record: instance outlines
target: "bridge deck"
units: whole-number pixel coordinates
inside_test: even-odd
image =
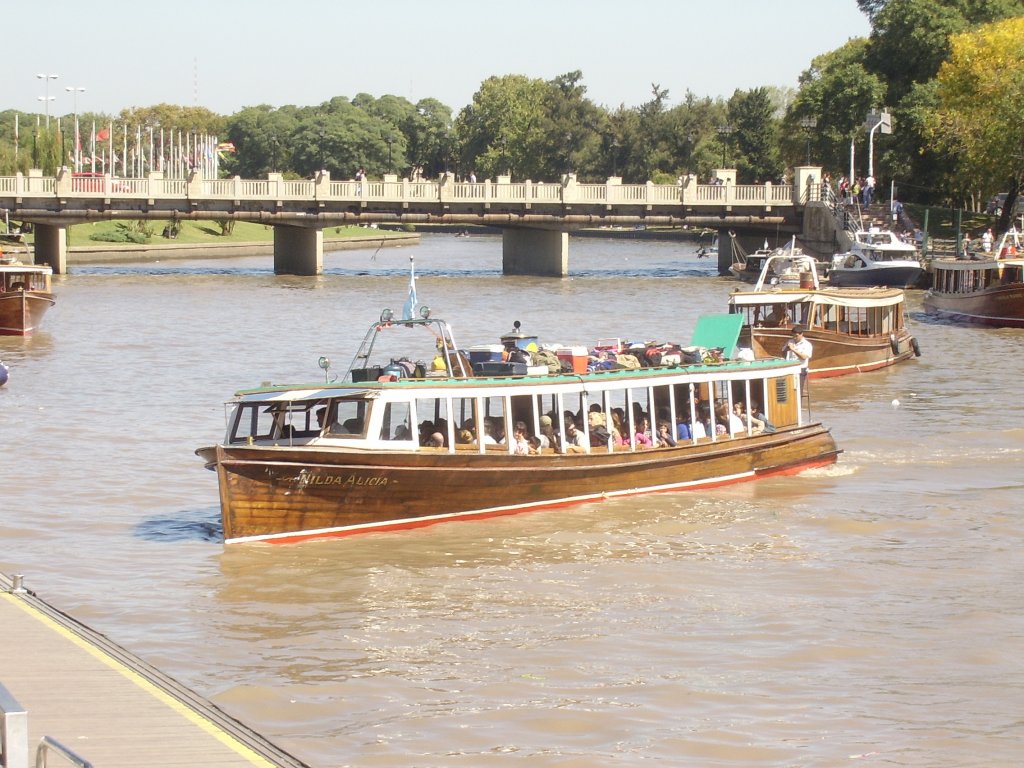
[[[29,761],[34,760],[35,750],[43,736],[52,737],[98,768],[213,766],[225,768],[273,767],[300,768],[306,766],[200,697],[111,642],[108,638],[81,624],[30,593],[12,594],[10,581],[0,575],[0,681],[28,713]],[[49,763],[60,762],[51,754]]]

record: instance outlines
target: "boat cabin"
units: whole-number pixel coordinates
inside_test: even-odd
[[[474,363],[457,347],[446,322],[424,318],[414,321],[384,321],[372,327],[342,382],[294,387],[268,387],[239,393],[228,405],[226,445],[310,445],[372,451],[517,452],[513,435],[519,425],[533,444],[533,454],[647,449],[643,435],[655,436],[663,426],[671,436],[705,434],[712,440],[737,436],[735,427],[715,413],[723,403],[731,414],[735,403],[755,404],[775,427],[800,425],[799,366],[780,360],[679,364],[595,371],[551,370],[544,366],[524,366],[524,372],[498,376],[500,362]],[[409,342],[409,332],[427,332],[433,359],[392,358],[388,363],[369,365],[371,353],[387,348],[388,335]],[[565,437],[571,421],[581,435],[578,446]],[[518,333],[514,342],[536,347],[536,337]],[[624,440],[617,443],[611,435],[614,424]],[[744,430],[751,435],[758,428],[751,419]],[[321,358],[321,368],[329,372],[329,362]],[[506,347],[494,355],[515,354]],[[738,322],[729,346],[734,349]],[[603,356],[603,349],[594,349],[594,356]]]

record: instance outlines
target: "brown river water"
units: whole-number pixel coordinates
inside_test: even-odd
[[[292,545],[222,545],[216,486],[192,451],[221,437],[225,400],[237,389],[267,381],[316,381],[320,354],[343,370],[368,326],[384,306],[400,308],[407,294],[409,255],[415,256],[420,300],[452,323],[461,344],[492,343],[518,319],[543,341],[584,345],[611,336],[686,342],[700,313],[726,311],[726,295],[736,286],[686,244],[573,239],[567,280],[502,277],[500,238],[436,236],[415,247],[329,253],[320,277],[274,276],[271,257],[78,266],[54,281],[58,302],[34,338],[0,337],[0,356],[12,371],[0,394],[0,439],[3,445],[0,571],[24,574],[26,586],[189,686],[313,766],[494,766],[523,758],[529,766],[841,766],[1015,766],[1024,763],[1024,511],[1024,332],[939,324],[922,313],[920,292],[910,294],[908,310],[923,356],[884,371],[811,383],[811,414],[831,427],[843,454],[834,467],[711,491],[654,495],[492,520]]]

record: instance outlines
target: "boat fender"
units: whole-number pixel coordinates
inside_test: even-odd
[[[890,334],[890,345],[893,355],[899,355],[899,344],[897,336],[894,334]]]
[[[911,337],[911,347],[916,357],[920,357],[921,353],[919,343],[916,337]]]

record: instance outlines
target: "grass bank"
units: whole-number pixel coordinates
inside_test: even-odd
[[[158,221],[150,222],[152,235],[146,245],[207,245],[211,246],[248,243],[272,244],[273,240],[273,229],[272,225],[240,221],[236,222],[232,234],[223,235],[220,227],[213,221],[178,221],[178,236],[173,239],[163,237],[161,233],[168,222]],[[73,225],[68,228],[68,244],[70,248],[105,248],[114,249],[125,246],[139,247],[134,243],[116,242],[104,239],[94,239],[94,235],[115,234],[126,222],[98,221]],[[339,241],[365,238],[369,236],[379,239],[404,234],[355,226],[325,227],[324,232],[324,241]]]

